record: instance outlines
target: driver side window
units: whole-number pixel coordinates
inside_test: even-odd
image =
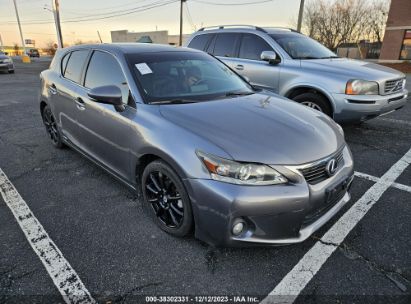
[[[129,88],[122,70],[119,64],[115,58],[110,54],[105,52],[99,51],[94,51],[90,60],[85,78],[84,86],[90,89],[102,86],[111,85],[116,85],[121,89],[123,98],[123,103],[128,105],[129,93]]]
[[[239,55],[240,58],[254,60],[261,60],[261,53],[264,51],[273,51],[272,47],[264,40],[262,38],[252,34],[244,34],[242,38]]]

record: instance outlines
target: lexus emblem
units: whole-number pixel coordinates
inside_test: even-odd
[[[337,170],[338,165],[336,160],[335,159],[331,159],[327,164],[326,167],[326,171],[329,176],[333,176]]]

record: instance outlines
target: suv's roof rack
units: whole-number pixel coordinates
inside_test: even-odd
[[[267,33],[265,32],[267,31],[260,27],[251,25],[219,25],[217,26],[210,26],[201,28],[197,31],[211,30],[214,29],[218,29],[235,28],[250,28],[263,32]]]
[[[284,30],[288,30],[292,32],[301,33],[295,29],[286,27],[264,27],[267,29],[273,29]]]

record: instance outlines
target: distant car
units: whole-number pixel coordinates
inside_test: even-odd
[[[387,67],[368,62],[341,58],[316,41],[294,30],[279,28],[262,28],[251,26],[218,26],[209,28],[203,28],[193,34],[187,42],[188,47],[205,51],[216,56],[240,74],[249,78],[253,85],[269,90],[327,114],[339,122],[355,122],[364,121],[403,107],[407,100],[408,92],[405,88],[406,79],[403,73]]]
[[[40,56],[38,49],[32,48],[34,49],[29,49],[27,52],[28,56],[31,57],[35,57],[39,58]]]
[[[1,52],[0,53],[0,71],[4,72],[13,73],[14,73],[14,64],[12,58],[6,55],[5,53]]]
[[[106,44],[75,46],[58,51],[49,69],[41,73],[40,103],[39,107],[48,136],[56,147],[69,146],[86,156],[134,189],[142,189],[143,205],[160,228],[175,236],[184,236],[194,229],[196,237],[211,244],[226,245],[266,244],[285,244],[302,242],[334,216],[350,199],[349,189],[353,178],[353,162],[351,153],[345,142],[342,128],[326,115],[293,102],[284,102],[284,98],[270,92],[256,90],[224,64],[206,53],[195,50],[161,45],[135,43],[131,44]]]

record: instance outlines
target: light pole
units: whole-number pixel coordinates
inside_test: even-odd
[[[186,0],[180,0],[180,29],[179,42],[179,46],[182,46],[183,27],[183,6],[184,2],[188,1]]]
[[[23,56],[26,55],[25,43],[24,40],[19,16],[18,11],[16,0],[13,0],[14,5],[15,9],[16,15],[17,20],[20,34],[21,41],[23,49]]]
[[[52,0],[52,5],[55,22],[56,29],[57,35],[58,44],[58,48],[63,48],[63,40],[62,35],[60,22],[59,5],[59,0]]]
[[[305,0],[301,0],[300,4],[298,20],[297,31],[300,32],[301,32],[302,23],[304,8],[304,4]]]

